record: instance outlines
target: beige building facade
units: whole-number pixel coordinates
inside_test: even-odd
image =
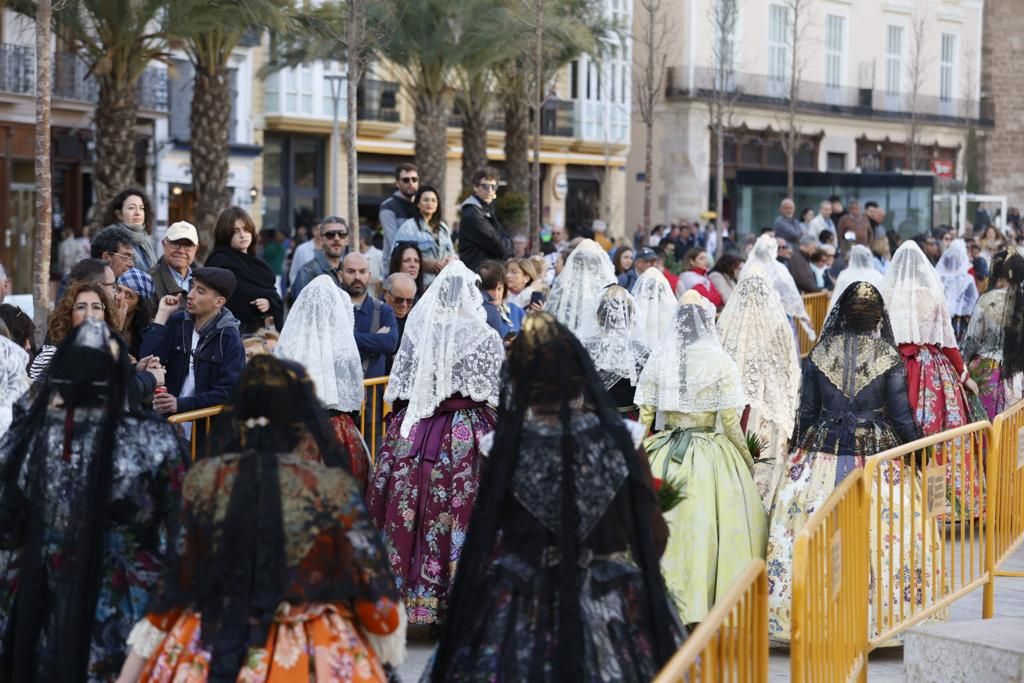
[[[604,221],[612,235],[625,235],[626,179],[625,169],[630,136],[631,84],[631,52],[628,28],[632,13],[631,0],[605,0],[605,14],[628,29],[609,46],[608,56],[597,62],[584,55],[565,67],[556,78],[542,116],[541,158],[542,170],[542,222],[549,226],[590,227],[596,219]],[[259,202],[263,227],[289,231],[327,213],[347,214],[347,178],[343,144],[331,145],[334,110],[329,81],[342,75],[341,63],[318,62],[279,72],[256,84],[262,109],[256,116],[264,150]],[[397,164],[414,160],[414,112],[404,85],[387,63],[373,64],[359,87],[357,128],[359,211],[363,225],[376,225],[378,205],[394,191],[393,169]],[[450,225],[457,220],[460,195],[464,193],[461,176],[461,130],[454,106],[447,131],[447,167],[443,191],[443,216]],[[488,125],[488,161],[502,171],[505,159],[503,123],[499,114]],[[339,106],[339,133],[342,138],[349,117],[345,107],[343,78]],[[421,178],[421,184],[439,185],[435,179]],[[332,163],[331,148],[339,150],[337,163]]]
[[[814,208],[829,195],[876,201],[889,209],[888,223],[904,232],[931,226],[933,195],[957,188],[964,178],[967,131],[972,127],[982,135],[992,126],[991,113],[981,102],[982,0],[772,0],[681,0],[670,4],[662,21],[671,26],[664,95],[658,106],[654,128],[652,223],[692,221],[714,205],[715,162],[707,101],[713,97],[717,49],[712,16],[732,1],[738,9],[736,25],[727,44],[733,48],[731,83],[725,87],[732,120],[724,139],[725,214],[743,234],[771,225],[779,202],[786,194],[786,153],[780,136],[789,129],[789,97],[793,62],[797,65],[796,127],[801,142],[794,156],[797,208]],[[634,119],[627,173],[627,223],[635,227],[642,219],[645,129]],[[910,163],[910,138],[916,139],[917,159]],[[635,22],[645,21],[637,8]]]

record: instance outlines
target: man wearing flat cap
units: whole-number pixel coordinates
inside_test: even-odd
[[[192,270],[192,285],[187,297],[186,311],[179,311],[179,295],[170,294],[163,297],[153,321],[144,332],[140,355],[157,355],[166,369],[165,382],[168,392],[154,396],[153,407],[156,412],[167,415],[199,409],[225,403],[236,386],[245,361],[245,355],[238,328],[239,322],[224,305],[236,288],[235,276],[229,271],[215,266]]]

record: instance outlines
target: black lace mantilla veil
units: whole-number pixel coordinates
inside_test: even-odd
[[[17,592],[2,649],[5,653],[0,669],[0,680],[15,681],[47,680],[59,683],[85,681],[90,655],[90,640],[103,572],[104,540],[113,475],[115,431],[120,417],[127,412],[146,420],[137,404],[128,405],[127,395],[131,369],[126,345],[102,323],[88,320],[74,330],[55,352],[48,375],[34,386],[31,406],[22,418],[14,423],[0,444],[0,448],[7,457],[0,470],[0,549],[21,548],[21,565]],[[74,411],[102,407],[101,423],[84,474],[82,506],[76,518],[67,521],[61,562],[79,569],[71,574],[59,610],[51,602],[43,561],[45,514],[37,508],[61,493],[47,491],[46,459],[62,456],[37,447],[47,440],[35,438],[41,433],[51,402],[62,401],[66,414],[63,456],[70,457]],[[60,642],[60,656],[39,662],[40,653],[24,644],[39,644],[45,628],[53,642]],[[19,486],[19,477],[25,475],[27,492]],[[52,615],[49,625],[43,623],[46,614]]]
[[[281,457],[292,453],[305,434],[312,434],[328,472],[340,468],[348,476],[350,459],[331,432],[328,419],[303,368],[296,363],[262,355],[247,363],[234,398],[213,437],[213,453],[238,459],[235,470],[225,458],[199,462],[186,481],[182,525],[172,535],[177,539],[150,612],[160,614],[187,608],[202,614],[202,645],[211,652],[210,681],[234,681],[250,647],[263,647],[280,603],[351,602],[358,598],[373,600],[383,596],[398,602],[378,536],[363,529],[347,530],[340,527],[333,504],[340,508],[342,501],[310,499],[309,491],[336,490],[304,486],[293,477],[282,479]],[[317,543],[328,548],[315,555],[315,567],[304,571],[300,560]],[[190,486],[202,492],[201,506],[188,499]],[[370,526],[366,512],[352,511]],[[211,476],[197,477],[205,467]],[[311,472],[321,466],[309,463]]]
[[[428,678],[444,682],[452,671],[459,649],[474,640],[496,556],[513,551],[539,572],[533,591],[547,590],[558,596],[555,632],[556,651],[543,656],[555,669],[551,681],[584,681],[583,661],[585,628],[580,599],[586,557],[599,545],[591,531],[613,521],[627,551],[641,572],[646,589],[639,628],[652,634],[653,659],[660,668],[672,655],[679,639],[663,580],[650,519],[658,513],[650,477],[627,429],[579,340],[548,313],[528,315],[503,367],[503,385],[493,446],[483,465],[479,492],[458,567],[449,614]],[[539,427],[533,412],[542,405],[551,427]],[[531,444],[537,440],[549,445],[536,451]]]
[[[1005,276],[1009,283],[1003,323],[1004,332],[1003,377],[1010,380],[1016,373],[1024,372],[1024,257],[1018,254],[1014,254],[1005,260],[1003,267]]]

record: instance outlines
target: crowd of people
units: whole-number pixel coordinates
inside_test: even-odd
[[[685,223],[638,231],[632,243],[615,243],[604,231],[544,230],[535,254],[503,227],[494,203],[500,172],[481,168],[452,230],[440,214],[440,195],[406,163],[395,169],[396,191],[380,206],[380,234],[328,215],[300,243],[262,242],[251,216],[236,206],[221,213],[208,246],[187,221],[169,225],[159,249],[147,238],[151,216],[146,195],[131,189],[115,197],[107,225],[68,269],[40,348],[29,316],[7,303],[0,310],[0,680],[189,681],[395,680],[409,625],[429,627],[438,644],[422,680],[648,681],[655,675],[753,557],[768,560],[769,631],[777,642],[789,640],[793,537],[841,480],[876,452],[994,415],[1024,396],[1024,257],[1015,232],[987,226],[976,239],[943,231],[900,241],[877,205],[828,199],[813,217],[785,199],[773,227],[739,241],[727,225]],[[969,454],[962,468],[949,472],[950,501],[958,518],[984,514],[982,484]],[[932,552],[908,527],[884,543],[913,543],[922,568],[902,597],[911,611],[937,587]],[[168,423],[167,415],[224,405],[195,463],[185,454],[189,430]],[[801,294],[831,291],[825,326],[814,331]],[[367,444],[359,427],[364,406],[379,415],[391,407],[378,443]],[[911,574],[896,556],[876,585],[889,586]],[[383,398],[364,390],[364,380],[387,376]],[[798,328],[816,341],[805,359],[799,357]],[[882,476],[920,477],[896,462]],[[903,501],[878,501],[883,517]],[[921,496],[913,485],[886,495]]]

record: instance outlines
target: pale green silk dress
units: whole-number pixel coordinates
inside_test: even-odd
[[[662,561],[662,570],[668,588],[675,598],[682,621],[689,624],[702,621],[717,599],[725,594],[733,581],[752,559],[765,557],[767,538],[767,518],[751,472],[752,463],[735,408],[729,408],[716,412],[689,414],[674,412],[664,414],[664,428],[643,441],[653,475],[659,479],[668,478],[681,489],[684,499],[664,516],[671,532]],[[640,420],[647,428],[653,424],[656,412],[653,406],[640,406]],[[724,432],[716,431],[716,417],[720,417]]]

